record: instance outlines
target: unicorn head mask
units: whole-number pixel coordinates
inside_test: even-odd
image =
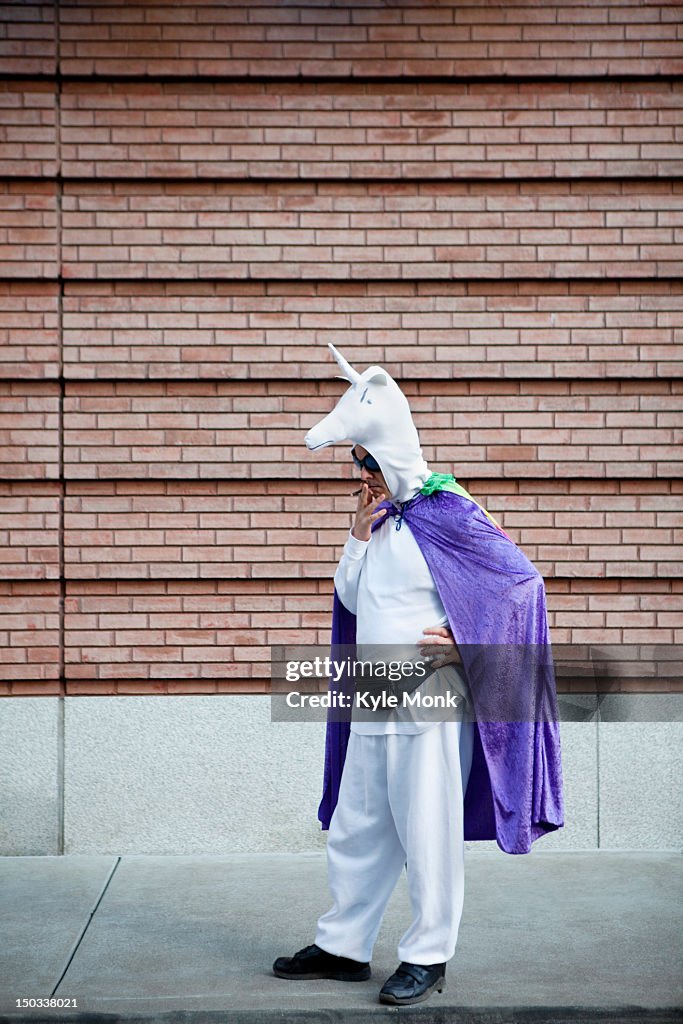
[[[328,345],[342,372],[341,376],[352,385],[342,396],[333,410],[306,434],[305,443],[310,450],[315,450],[346,440],[362,445],[378,462],[394,501],[405,502],[418,492],[430,475],[430,470],[422,455],[419,439],[406,398],[392,377],[380,366],[372,366],[359,374],[332,345]]]

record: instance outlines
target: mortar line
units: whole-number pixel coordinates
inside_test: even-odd
[[[62,273],[62,197],[63,181],[61,171],[61,102],[62,82],[60,72],[60,17],[59,0],[54,1],[55,51],[56,60],[55,75],[55,154],[56,158],[55,177],[56,261],[58,279],[57,296],[58,374],[59,387],[58,408],[58,457],[59,499],[58,522],[59,615],[59,678],[57,776],[58,797],[57,806],[57,848],[59,856],[64,854],[65,840],[65,700],[66,689],[65,668],[65,589],[64,540],[65,526],[64,515],[65,493],[64,468],[64,395],[65,391],[63,357],[63,301],[64,281]]]
[[[601,823],[600,814],[600,789],[601,785],[600,772],[600,725],[601,723],[600,710],[599,706],[596,717],[596,839],[598,851],[601,845],[600,827]]]
[[[455,75],[442,73],[432,74],[355,75],[351,77],[346,73],[317,74],[304,76],[290,73],[257,74],[213,73],[204,75],[171,72],[154,74],[154,82],[173,84],[203,84],[207,83],[264,86],[297,86],[309,84],[337,85],[364,84],[393,86],[400,85],[418,85],[423,82],[432,85],[456,85],[460,87],[475,88],[480,84],[487,85],[493,84],[510,85],[510,76],[501,73]],[[93,72],[71,72],[64,75],[64,82],[90,84],[93,80],[107,84],[149,84],[150,76],[144,73],[101,73]],[[605,75],[597,70],[592,74],[579,76],[566,74],[518,74],[513,77],[516,82],[543,85],[573,85],[589,82],[605,83]],[[683,80],[683,76],[678,70],[661,73],[653,68],[650,72],[622,72],[609,76],[609,83],[630,85],[635,82],[674,85]],[[53,78],[49,72],[33,71],[0,71],[0,81],[27,80],[44,81]]]

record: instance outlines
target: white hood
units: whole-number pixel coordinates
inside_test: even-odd
[[[380,366],[371,366],[360,375],[330,343],[329,348],[351,386],[343,395],[331,413],[314,426],[306,435],[305,443],[311,451],[347,440],[361,445],[377,460],[391,493],[389,497],[395,502],[404,502],[415,496],[432,473],[422,455],[420,443],[407,400],[392,377]]]

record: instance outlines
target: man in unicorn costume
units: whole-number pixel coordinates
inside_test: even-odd
[[[432,473],[425,462],[406,398],[386,370],[376,365],[359,374],[331,344],[331,351],[350,386],[331,413],[310,430],[305,439],[310,451],[350,439],[362,482],[358,506],[335,577],[332,642],[357,646],[423,644],[425,654],[449,643],[432,664],[462,696],[463,713],[433,720],[391,714],[378,722],[328,718],[323,795],[318,815],[327,836],[328,881],[334,905],[318,919],[315,943],[274,963],[274,974],[287,979],[368,980],[373,947],[385,908],[405,865],[413,919],[398,943],[399,967],[381,989],[379,1001],[395,1005],[415,1004],[444,989],[446,964],[454,955],[464,898],[464,841],[495,839],[506,853],[528,853],[534,840],[564,824],[560,738],[543,581],[536,569],[485,509],[450,475]]]

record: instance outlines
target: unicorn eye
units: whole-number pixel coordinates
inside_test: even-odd
[[[360,399],[361,404],[365,399],[366,393],[367,395],[368,388],[366,387]]]

